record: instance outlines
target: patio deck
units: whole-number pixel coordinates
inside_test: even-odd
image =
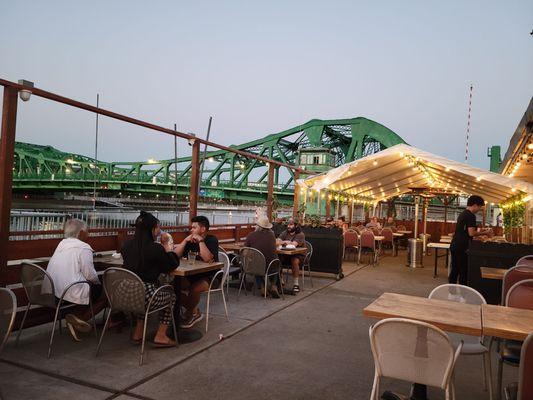
[[[57,335],[51,360],[45,359],[49,325],[24,331],[18,348],[10,341],[0,359],[0,384],[6,399],[56,399],[60,398],[93,399],[256,399],[369,399],[374,369],[368,337],[368,327],[375,321],[362,316],[362,309],[385,291],[425,296],[436,286],[446,281],[443,266],[439,278],[433,278],[433,258],[429,256],[425,259],[426,268],[411,270],[404,267],[405,253],[401,251],[399,257],[385,256],[377,267],[366,266],[356,267],[353,262],[345,262],[345,279],[337,282],[329,275],[313,278],[315,286],[312,290],[308,288],[297,296],[287,296],[285,300],[264,300],[258,296],[242,295],[237,302],[235,289],[230,289],[229,309],[230,323],[225,320],[221,303],[215,298],[209,333],[202,340],[173,349],[155,349],[148,346],[144,366],[138,367],[138,348],[129,344],[127,328],[120,334],[109,332],[105,337],[101,356],[94,358],[95,338],[86,334],[82,343],[74,343],[68,334]],[[481,357],[460,357],[456,371],[457,399],[488,399],[488,392],[484,392],[482,385]],[[409,384],[384,379],[382,388],[408,393]],[[505,366],[503,384],[517,380],[517,369]],[[443,398],[441,391],[429,389],[430,399]],[[496,376],[496,360],[493,356],[493,380]],[[224,340],[218,341],[218,334],[224,334]]]

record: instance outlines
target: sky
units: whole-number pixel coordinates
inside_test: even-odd
[[[22,78],[35,82],[37,87],[94,105],[99,92],[101,107],[171,128],[176,123],[179,130],[205,137],[209,116],[213,117],[211,140],[223,144],[239,144],[296,126],[313,118],[326,119],[365,117],[387,126],[411,145],[459,161],[464,161],[469,87],[473,85],[469,164],[488,169],[487,146],[501,145],[503,154],[533,94],[533,1],[311,1],[99,1],[0,1],[0,78],[16,81]],[[28,103],[19,103],[16,140],[51,145],[68,152],[94,156],[95,115],[34,97]],[[99,127],[99,158],[109,162],[173,158],[173,137],[101,117]],[[179,142],[179,155],[190,155],[190,148],[183,140]]]

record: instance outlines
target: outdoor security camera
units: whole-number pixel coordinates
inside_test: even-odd
[[[19,96],[21,100],[25,102],[29,101],[30,98],[32,93],[31,90],[27,89],[23,89],[19,91]],[[27,81],[22,79],[18,81],[19,85],[26,86],[24,87],[32,88],[34,87],[34,83],[30,81]]]
[[[191,132],[187,133],[195,138],[188,139],[188,142],[189,146],[193,146],[194,143],[196,139],[195,140],[196,135],[193,133],[189,133]]]

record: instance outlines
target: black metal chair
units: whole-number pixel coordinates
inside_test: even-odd
[[[103,286],[109,305],[109,311],[98,344],[96,351],[96,356],[98,356],[101,346],[111,315],[114,311],[120,311],[133,314],[132,321],[139,315],[143,315],[144,319],[144,326],[141,344],[140,360],[139,365],[142,365],[143,360],[148,318],[149,315],[169,307],[171,308],[172,325],[175,338],[178,339],[174,318],[171,301],[160,307],[152,309],[152,303],[160,291],[165,290],[169,290],[174,294],[174,288],[170,285],[165,285],[158,287],[149,300],[147,305],[145,301],[146,291],[143,281],[134,273],[126,269],[113,267],[107,269],[103,276]],[[178,342],[176,339],[176,346]]]
[[[21,281],[25,291],[28,300],[28,304],[23,317],[16,339],[17,346],[24,326],[27,315],[32,305],[39,305],[46,308],[53,309],[55,312],[48,349],[47,358],[50,358],[56,325],[58,321],[61,333],[61,321],[62,317],[61,313],[78,305],[70,303],[64,305],[64,297],[71,288],[77,285],[88,285],[91,289],[91,285],[89,281],[78,281],[71,284],[65,288],[58,301],[55,296],[54,284],[51,278],[44,269],[37,265],[29,262],[24,262],[21,266]],[[96,321],[92,304],[91,296],[89,296],[89,304],[91,311],[95,336],[97,339]]]
[[[10,289],[4,288],[0,288],[0,355],[8,339],[13,328],[15,318],[17,309],[17,302],[16,298],[14,294]],[[2,391],[0,386],[0,400],[4,400],[3,399]]]

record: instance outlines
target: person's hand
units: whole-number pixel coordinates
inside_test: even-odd
[[[195,234],[193,235],[192,236],[192,240],[197,243],[204,241],[204,239],[201,235]]]
[[[186,242],[192,242],[193,240],[194,235],[192,234],[188,235],[184,240]]]
[[[169,252],[173,250],[174,246],[174,244],[172,242],[168,241],[164,243],[163,246],[166,252]]]
[[[492,237],[494,236],[494,233],[492,229],[490,228],[484,230],[487,236]]]

